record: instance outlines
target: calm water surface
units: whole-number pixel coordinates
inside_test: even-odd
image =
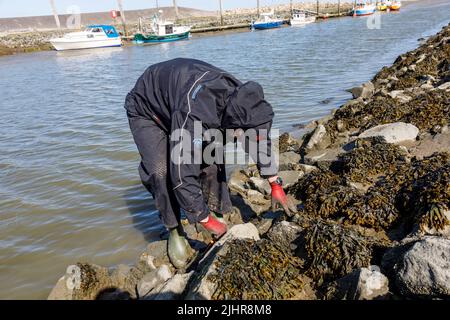
[[[56,53],[46,52],[0,58],[0,284],[0,298],[46,298],[51,288],[65,271],[66,266],[78,261],[87,261],[105,265],[133,262],[149,241],[156,239],[162,229],[152,200],[140,184],[137,171],[138,155],[130,134],[123,106],[124,98],[142,72],[151,64],[176,57],[188,57],[201,59],[225,69],[243,80],[255,80],[263,85],[268,100],[273,104],[276,114],[275,126],[283,131],[292,130],[293,125],[321,117],[351,97],[345,90],[368,80],[384,65],[390,64],[400,54],[417,46],[419,37],[433,34],[449,22],[450,1],[433,0],[405,6],[400,13],[381,14],[381,29],[367,29],[367,18],[347,18],[325,21],[298,28],[288,28],[259,32],[244,32],[195,37],[187,41],[168,44],[112,49]]]

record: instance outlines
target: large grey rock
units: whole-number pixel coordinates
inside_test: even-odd
[[[289,168],[291,165],[299,163],[301,158],[300,154],[290,151],[291,152],[280,153],[279,158],[279,169],[280,171],[285,170],[289,170]]]
[[[281,179],[282,179],[283,183],[283,188],[288,188],[294,184],[299,181],[299,179],[305,174],[301,171],[295,171],[292,170],[288,171],[280,171],[278,174]]]
[[[75,265],[71,265],[68,267],[64,276],[60,278],[48,297],[48,300],[94,300],[105,290],[111,288],[116,288],[117,284],[112,279],[107,268],[93,264],[83,263],[79,263]]]
[[[271,188],[270,184],[267,179],[265,179],[258,177],[251,177],[249,180],[249,185],[264,195],[270,195],[271,193]]]
[[[310,165],[319,166],[319,165],[324,166],[328,166],[334,162],[338,160],[339,155],[346,152],[342,147],[337,147],[335,148],[329,148],[322,150],[314,150],[305,155],[304,160],[306,164]]]
[[[228,181],[228,185],[231,191],[237,192],[238,193],[242,195],[245,195],[247,191],[245,186],[247,181],[248,181],[248,177],[243,173],[241,169],[237,168],[232,172]]]
[[[370,82],[365,83],[361,86],[352,88],[351,91],[352,94],[354,99],[360,98],[367,99],[371,97],[372,96],[375,89],[375,88],[372,82],[368,81]]]
[[[407,252],[403,254],[395,266],[396,274],[396,284],[402,294],[415,297],[439,297],[450,298],[450,240],[438,237],[425,237],[424,239],[413,244]]]
[[[419,129],[415,126],[411,124],[400,122],[385,124],[376,126],[367,130],[360,134],[358,138],[363,138],[374,137],[379,136],[384,138],[386,142],[395,144],[406,141],[414,141],[419,133]]]
[[[310,150],[319,145],[322,141],[326,135],[327,132],[324,126],[325,125],[319,124],[311,136],[306,146],[306,150]]]
[[[208,252],[200,262],[195,275],[189,287],[185,298],[188,300],[210,300],[216,288],[217,288],[215,283],[209,280],[209,276],[216,271],[215,263],[220,256],[226,254],[227,250],[232,249],[228,244],[235,239],[245,239],[260,240],[258,230],[255,225],[249,223],[238,225],[231,227],[226,235],[219,240]]]
[[[247,193],[246,197],[243,198],[245,203],[258,215],[263,213],[269,210],[271,206],[271,200],[266,198],[263,194],[258,191],[254,190],[248,190]]]
[[[292,222],[284,221],[280,221],[273,226],[267,234],[267,238],[278,245],[282,248],[286,250],[290,250],[295,249],[296,245],[295,246],[294,242],[300,235],[303,230],[302,227]]]
[[[152,293],[152,290],[158,286],[164,283],[172,277],[172,273],[170,269],[167,265],[163,265],[156,270],[155,270],[144,275],[137,285],[137,289],[139,294],[139,297],[144,298]]]
[[[327,287],[326,299],[345,300],[371,300],[382,297],[387,295],[389,291],[389,282],[387,277],[381,273],[377,266],[372,266],[369,268],[363,268],[355,270],[346,276],[334,282]]]
[[[189,280],[194,272],[192,271],[189,273],[181,274],[177,274],[172,278],[166,282],[162,288],[154,295],[148,298],[154,300],[177,300],[182,298],[182,295],[185,290]]]
[[[404,93],[404,90],[395,90],[393,91],[392,91],[388,94],[394,99],[400,100],[399,101],[399,102],[404,103],[408,102],[413,98],[408,95]]]
[[[146,262],[150,269],[156,269],[164,264],[170,263],[167,252],[167,240],[161,240],[159,241],[154,241],[148,244],[146,249],[144,253],[140,256],[140,260]]]

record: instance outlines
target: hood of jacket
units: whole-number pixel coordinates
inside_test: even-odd
[[[264,99],[264,95],[263,88],[256,82],[251,81],[238,86],[235,90],[229,97],[224,111],[222,117],[222,127],[226,129],[232,129],[243,128],[241,129],[255,128],[272,121],[274,114],[272,106]]]

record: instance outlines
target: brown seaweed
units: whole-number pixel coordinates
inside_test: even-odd
[[[302,260],[275,246],[271,241],[263,239],[259,241],[247,240],[235,240],[231,243],[230,248],[224,256],[219,257],[216,266],[216,273],[209,276],[211,281],[217,282],[217,288],[213,295],[213,299],[287,299],[295,297],[298,292],[302,290],[303,284],[301,274],[302,264]]]

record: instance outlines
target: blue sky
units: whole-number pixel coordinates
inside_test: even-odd
[[[0,17],[12,17],[25,16],[46,15],[51,14],[51,9],[48,0],[0,0]],[[55,0],[55,1],[59,13],[66,13],[67,8],[76,4],[82,12],[108,11],[116,8],[117,0]],[[179,6],[191,7],[208,10],[217,10],[218,6],[218,0],[176,0]],[[156,0],[123,0],[125,10],[147,8],[156,6]],[[224,9],[251,7],[256,5],[256,0],[222,0]],[[289,3],[289,0],[260,0],[261,5],[270,5],[282,3]],[[158,0],[160,6],[168,6],[172,4],[172,0]],[[297,0],[294,2],[302,2],[305,0]]]

